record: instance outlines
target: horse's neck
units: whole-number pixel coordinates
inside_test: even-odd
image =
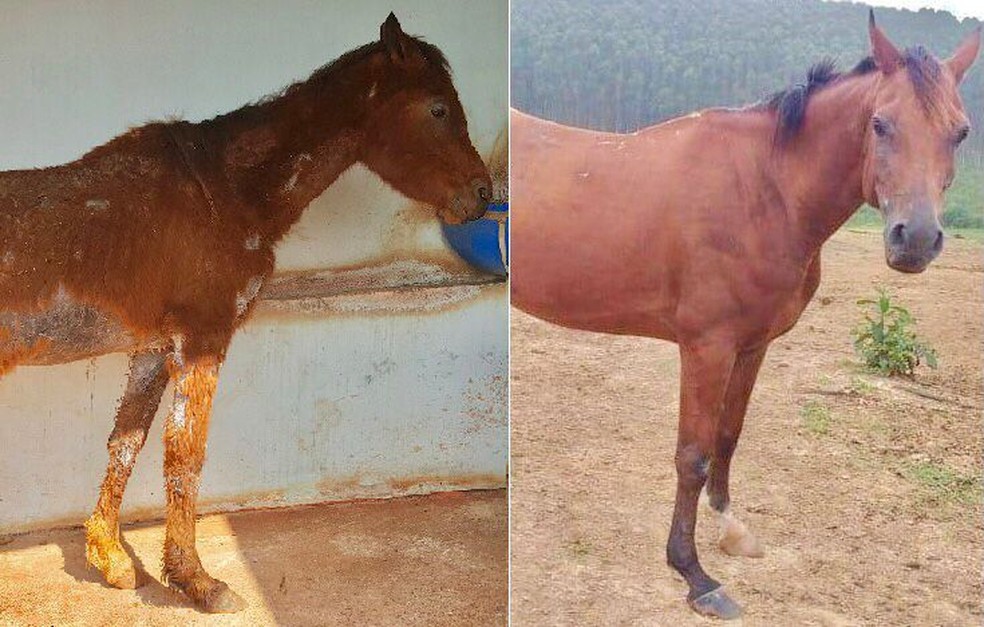
[[[304,209],[358,159],[362,140],[361,121],[355,101],[362,97],[362,93],[352,93],[352,80],[344,90],[337,80],[317,87],[321,94],[336,94],[332,108],[315,99],[313,86],[305,86],[275,100],[257,106],[241,117],[234,114],[217,123],[226,125],[219,133],[223,138],[223,166],[239,200],[251,206],[261,217],[266,240],[278,241],[300,217]]]
[[[862,186],[866,131],[871,112],[872,77],[854,77],[820,91],[812,97],[803,128],[788,146],[775,148],[774,158],[778,174],[778,184],[786,200],[804,255],[813,258],[825,241],[856,211],[863,201]]]

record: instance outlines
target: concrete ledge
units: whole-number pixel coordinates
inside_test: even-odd
[[[434,259],[404,258],[389,260],[381,264],[352,266],[345,268],[337,268],[277,273],[262,290],[261,299],[269,301],[277,301],[391,290],[404,290],[422,287],[445,287],[459,285],[480,285],[506,281],[505,277],[489,274],[458,264],[448,263],[447,258],[434,255]]]

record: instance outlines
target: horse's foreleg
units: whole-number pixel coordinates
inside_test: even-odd
[[[717,431],[716,443],[707,484],[707,491],[710,505],[717,515],[720,526],[719,546],[726,554],[760,558],[764,554],[757,540],[730,511],[729,478],[731,460],[741,433],[748,404],[767,346],[755,349],[738,354],[728,385]]]
[[[124,492],[138,454],[143,446],[167,382],[164,353],[142,352],[131,356],[127,386],[115,418],[115,425],[108,441],[109,461],[95,510],[86,523],[86,555],[88,563],[99,569],[108,583],[119,588],[136,588],[136,575],[132,561],[123,549],[119,537],[119,511]]]
[[[707,575],[699,563],[694,538],[698,498],[707,478],[708,467],[713,455],[716,442],[716,426],[736,356],[735,351],[727,346],[713,344],[700,346],[681,345],[681,393],[677,448],[676,452],[677,488],[673,518],[667,546],[667,560],[685,579],[689,587],[688,601],[693,609],[699,613],[723,618],[734,618],[740,615],[740,607],[726,595],[719,583]]]
[[[164,470],[167,499],[167,517],[163,561],[164,578],[170,586],[188,595],[199,607],[209,612],[235,612],[245,607],[245,602],[224,583],[213,578],[202,567],[195,545],[195,518],[201,471],[205,456],[208,426],[214,393],[216,389],[219,364],[217,359],[203,358],[195,362],[173,368],[175,399],[164,430]]]

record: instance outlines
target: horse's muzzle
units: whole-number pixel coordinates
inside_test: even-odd
[[[944,234],[936,220],[904,220],[895,222],[886,227],[884,235],[886,250],[886,261],[891,268],[906,273],[921,273],[943,250]]]
[[[451,224],[459,224],[479,219],[485,214],[488,204],[492,201],[491,182],[487,177],[473,179],[466,188],[452,198],[448,207],[437,214],[445,222]]]

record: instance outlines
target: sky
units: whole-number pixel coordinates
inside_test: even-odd
[[[967,17],[972,17],[984,20],[984,2],[980,0],[866,0],[865,4],[908,9],[915,11],[925,7],[940,10],[947,10],[960,19]],[[852,1],[850,0],[832,0],[836,1]]]

